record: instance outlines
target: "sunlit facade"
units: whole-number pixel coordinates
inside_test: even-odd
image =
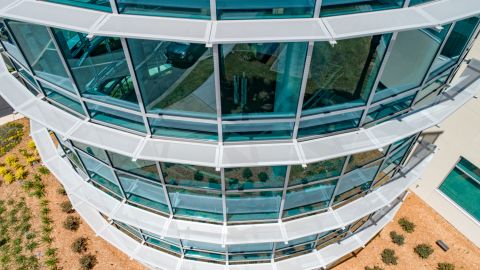
[[[449,86],[478,32],[480,4],[467,0],[470,8],[459,8],[453,0],[424,1],[410,0],[357,1],[351,0],[240,1],[236,0],[156,1],[114,0],[108,1],[56,0],[43,1],[24,0],[0,6],[0,35],[4,73],[0,78],[6,87],[0,92],[15,109],[32,119],[32,133],[44,161],[64,185],[76,209],[97,233],[130,256],[150,267],[161,269],[245,269],[287,269],[293,265],[301,269],[328,268],[357,251],[382,228],[398,209],[409,183],[415,180],[424,164],[418,153],[433,153],[433,145],[422,145],[422,130],[437,123],[471,95],[466,80],[456,88]],[[439,11],[455,7],[451,18]],[[397,19],[409,17],[412,25]],[[453,100],[449,94],[464,95]],[[378,25],[370,25],[378,18]]]

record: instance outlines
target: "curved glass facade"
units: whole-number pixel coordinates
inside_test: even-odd
[[[340,40],[333,45],[327,42],[239,43],[214,45],[208,48],[206,44],[99,36],[89,37],[87,33],[76,32],[9,20],[0,21],[2,32],[1,41],[8,57],[32,93],[44,95],[50,103],[81,118],[87,118],[97,123],[146,136],[178,138],[190,140],[220,142],[278,141],[305,140],[371,126],[414,110],[420,99],[424,105],[435,99],[423,97],[433,92],[425,89],[428,85],[448,83],[466,48],[476,32],[479,17],[471,17],[441,27],[420,29]]]
[[[361,197],[388,182],[393,177],[409,151],[415,136],[394,143],[381,150],[374,150],[309,164],[305,168],[300,165],[223,168],[219,170],[210,167],[143,160],[133,160],[129,157],[71,140],[63,141],[58,139],[72,166],[92,184],[119,200],[125,200],[129,204],[160,214],[176,218],[214,223],[243,223],[276,222],[280,219],[287,220],[325,211],[330,207],[336,208],[353,201]]]

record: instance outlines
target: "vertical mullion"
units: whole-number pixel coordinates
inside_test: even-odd
[[[112,11],[114,14],[118,14],[119,12],[116,2],[116,0],[109,0]]]
[[[227,223],[227,214],[226,195],[226,188],[225,177],[224,168],[221,168],[220,172],[221,176],[221,183],[222,199],[223,217],[223,221],[225,227]]]
[[[147,136],[151,136],[151,131],[150,126],[148,120],[146,116],[146,112],[143,100],[141,94],[135,70],[127,42],[125,38],[120,38],[122,45],[123,50],[126,61],[130,75],[132,80],[133,86],[137,100],[139,104],[141,115],[147,132]]]
[[[320,17],[320,13],[322,2],[322,0],[316,0],[315,3],[314,11],[313,16],[313,18],[318,18]]]
[[[216,21],[217,19],[216,1],[217,0],[211,0],[209,1],[210,5],[210,15],[211,21]]]
[[[382,170],[383,165],[385,164],[393,150],[393,142],[392,144],[387,147],[389,147],[386,154],[385,155],[382,161],[379,166],[379,168],[376,173],[370,186],[368,190],[371,191],[373,187],[376,182],[375,180],[379,174]]]
[[[27,64],[27,67],[26,67],[21,64],[19,65],[26,68],[30,71],[31,74],[35,74],[33,71],[33,69],[30,64],[27,60],[24,53],[22,48],[19,45],[16,38],[13,34],[13,33],[10,29],[10,27],[7,21],[3,20],[4,25],[7,32],[18,49],[20,51],[21,55]],[[20,63],[20,60],[13,57],[18,63]],[[6,50],[7,52],[9,51],[7,50]],[[5,50],[5,47],[4,48]]]
[[[411,0],[405,0],[403,6],[403,8],[408,8],[410,4]]]
[[[301,86],[297,107],[294,126],[293,131],[292,138],[295,139],[297,138],[298,134],[299,125],[302,112],[303,105],[306,88],[308,80],[308,76],[310,71],[310,66],[311,66],[314,43],[313,41],[309,41],[308,44],[307,52],[301,85]]]
[[[352,154],[348,156],[347,157],[345,160],[345,164],[344,162],[341,173],[339,177],[338,178],[337,183],[335,187],[334,191],[328,205],[328,208],[331,208],[332,205],[337,192],[338,192],[338,189],[342,180],[342,178],[344,175],[349,162],[352,155]]]
[[[117,175],[116,171],[113,166],[109,155],[108,154],[105,150],[101,149],[105,154],[107,158],[107,164],[109,167],[109,168],[114,176],[117,183],[122,194],[124,198],[124,202],[128,199],[126,195],[123,187]]]
[[[219,144],[223,144],[222,118],[221,98],[221,94],[220,71],[220,53],[219,51],[220,49],[218,44],[213,44],[213,52],[214,68],[215,86],[216,108],[217,118],[217,122],[218,140]]]
[[[46,27],[46,28],[53,43],[55,47],[57,53],[66,72],[69,79],[72,84],[75,94],[78,98],[78,102],[81,104],[82,108],[84,111],[86,118],[89,122],[90,118],[89,112],[81,96],[80,91],[77,86],[76,82],[74,79],[67,62],[66,61],[59,45],[51,28],[50,27]]]
[[[167,188],[164,177],[163,176],[162,170],[159,162],[157,162],[159,161],[155,162],[157,169],[157,171],[159,174],[160,181],[163,187],[165,199],[170,212],[170,218],[172,218],[174,214],[174,212],[171,203],[170,198],[168,194]]]
[[[398,34],[398,32],[394,32],[391,37],[386,49],[382,62],[371,90],[366,104],[365,109],[360,119],[358,127],[362,127],[365,123],[367,115],[371,105],[373,103],[374,97],[382,76],[390,58],[394,45],[396,42]]]
[[[291,170],[291,166],[296,166],[294,165],[288,165],[287,167],[285,180],[284,183],[282,194],[281,202],[279,210],[278,221],[280,222],[282,219],[282,215],[285,203],[286,198],[286,194],[288,186]]]

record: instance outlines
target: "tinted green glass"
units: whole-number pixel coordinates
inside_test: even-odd
[[[350,129],[357,128],[363,113],[363,111],[355,111],[346,113],[331,115],[327,115],[323,117],[305,120],[301,120],[298,134],[300,138],[309,136],[320,135],[330,133],[337,132]]]
[[[35,25],[22,22],[9,21],[8,24],[24,54],[25,57],[30,64],[33,70],[37,76],[52,83],[72,92],[74,92],[74,89],[60,58],[49,33],[46,27],[39,25]]]
[[[176,137],[200,140],[209,140],[214,141],[218,140],[218,127],[216,123],[208,123],[185,121],[177,119],[153,118],[148,118],[152,134],[160,136],[172,137]]]
[[[312,60],[303,103],[303,115],[342,109],[364,105],[372,88],[391,35],[378,35],[344,40],[340,40],[333,48],[328,42],[316,42],[313,49]]]
[[[415,96],[415,94],[393,101],[389,103],[381,104],[374,107],[369,110],[366,119],[366,124],[389,116],[402,111],[408,109],[412,103]]]
[[[305,18],[312,17],[315,5],[315,0],[298,0],[294,1],[288,0],[266,0],[262,1],[246,0],[216,0],[217,14],[220,19],[264,19],[287,18]]]
[[[167,187],[172,207],[175,215],[195,219],[217,221],[223,221],[222,193],[215,191],[215,192],[204,190],[197,190],[172,187]]]
[[[390,97],[414,88],[420,86],[428,71],[432,62],[448,31],[450,25],[446,25],[440,32],[434,29],[424,29],[399,32],[396,40],[394,44],[389,58],[386,64],[374,97],[374,102]]]
[[[447,73],[438,78],[432,82],[431,82],[421,90],[418,93],[415,99],[415,104],[419,103],[424,104],[430,101],[436,96],[437,96],[440,91],[445,84],[451,72],[447,72]]]
[[[99,121],[123,127],[129,129],[135,130],[139,132],[145,133],[146,129],[142,117],[138,115],[114,109],[91,103],[85,102],[90,114],[91,118]]]
[[[387,9],[401,8],[403,6],[404,0],[323,0],[320,12],[320,16],[328,16],[341,15],[355,13],[363,12],[376,11]]]
[[[102,149],[98,148],[94,146],[89,145],[79,142],[71,140],[72,145],[86,153],[93,157],[102,161],[107,164],[109,164],[108,158],[106,152]]]
[[[28,65],[22,54],[20,50],[17,46],[8,32],[8,31],[4,22],[0,20],[0,42],[3,47],[9,54],[11,56],[21,63],[22,65],[27,66],[29,66]]]
[[[279,209],[281,201],[282,193],[281,191],[264,191],[260,192],[227,193],[226,204],[227,202],[227,219],[230,221],[251,221],[255,220],[278,219],[279,215]]]
[[[427,3],[432,1],[436,1],[434,0],[410,0],[410,6],[421,5],[419,4]]]
[[[58,29],[54,29],[55,36],[63,54],[66,59],[81,94],[85,97],[139,111],[139,107],[131,78],[129,72],[120,38],[96,36],[91,40],[87,39],[87,34]]]
[[[74,110],[75,111],[80,114],[85,115],[84,111],[78,99],[72,97],[60,92],[53,87],[48,86],[44,83],[40,83],[40,84],[48,98],[69,108]]]
[[[466,159],[462,157],[458,163],[457,162],[457,167],[458,167],[465,172],[471,177],[477,181],[479,181],[480,183],[480,168],[475,166],[474,164],[470,162]]]
[[[478,17],[473,17],[456,22],[439,56],[435,60],[432,66],[432,71],[430,75],[430,79],[434,77],[456,64],[467,45],[477,26],[479,19]]]
[[[335,187],[337,183],[337,179],[332,181],[328,181],[308,186],[302,186],[298,188],[287,190],[284,209],[283,217],[285,217],[302,214],[327,208],[334,191]]]
[[[125,14],[131,14],[152,16],[173,17],[200,19],[210,19],[210,0],[185,0],[177,1],[161,0],[149,1],[127,0],[115,0],[120,13]]]
[[[292,121],[290,122],[260,123],[248,123],[248,122],[241,124],[240,122],[233,124],[223,124],[223,129],[222,127],[224,141],[235,141],[258,140],[269,140],[284,139],[288,139],[292,138],[294,122]]]
[[[161,181],[159,176],[157,167],[154,161],[136,159],[134,162],[131,157],[129,157],[112,152],[107,152],[113,167],[123,170],[130,173],[134,174],[154,180]]]
[[[295,116],[302,78],[307,47],[307,43],[257,43],[255,44],[234,44],[220,45],[220,66],[221,100],[223,118],[238,119],[265,117],[278,117]]]
[[[243,190],[250,189],[273,188],[279,188],[283,187],[285,179],[286,174],[287,166],[270,166],[268,167],[255,167],[233,168],[225,168],[225,176],[226,188],[229,190]]]
[[[215,168],[182,164],[176,164],[172,163],[162,162],[161,167],[164,179],[167,184],[173,185],[195,187],[205,188],[212,189],[221,189],[221,183],[220,172],[215,170]]]
[[[128,44],[142,96],[147,112],[156,113],[163,113],[199,117],[216,118],[215,85],[213,71],[213,60],[212,49],[207,47],[203,44],[129,39]]]
[[[346,168],[346,172],[349,172],[381,158],[385,155],[384,153],[378,150],[372,150],[370,151],[364,152],[352,155],[350,158]]]
[[[111,8],[109,0],[45,0],[45,1],[57,3],[74,6],[84,8],[97,10],[107,12],[112,12],[112,8]]]
[[[319,162],[315,163],[308,164],[306,168],[304,168],[300,165],[292,165],[289,178],[289,186],[293,186],[301,184],[305,184],[316,181],[340,175],[346,158],[341,156],[340,158],[332,159]]]

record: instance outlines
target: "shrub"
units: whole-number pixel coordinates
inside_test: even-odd
[[[28,172],[23,168],[18,168],[15,172],[15,178],[19,180],[22,180],[26,178],[28,174]]]
[[[421,258],[423,259],[427,259],[434,251],[432,247],[430,245],[426,244],[419,244],[414,248],[414,252]]]
[[[250,168],[246,168],[244,169],[242,174],[243,178],[248,179],[252,177],[253,175],[253,174]]]
[[[415,228],[415,224],[407,219],[406,217],[403,217],[399,219],[398,223],[405,232],[410,233],[414,232]]]
[[[385,269],[378,266],[375,266],[371,267],[367,266],[363,269],[366,270],[383,270]]]
[[[194,179],[198,181],[200,181],[204,179],[204,175],[199,171],[196,171],[194,175]]]
[[[402,234],[398,234],[397,232],[393,231],[390,232],[390,237],[393,243],[398,244],[396,245],[402,246],[404,243],[405,238],[404,237]]]
[[[57,254],[56,253],[57,249],[55,248],[49,248],[45,251],[45,255],[49,256],[53,256]]]
[[[7,155],[5,158],[5,162],[10,166],[14,165],[18,162],[18,158],[16,156],[12,155]]]
[[[10,172],[8,173],[7,174],[3,176],[4,181],[6,184],[10,184],[15,181],[15,176]]]
[[[384,263],[388,265],[397,265],[398,261],[398,257],[396,256],[395,255],[395,251],[391,249],[384,249],[382,253],[381,254],[381,258]]]
[[[70,201],[65,201],[60,204],[60,207],[63,212],[67,213],[67,214],[75,212],[74,211],[74,210]]]
[[[32,140],[30,140],[27,145],[27,147],[31,150],[36,150],[36,146],[34,141]]]
[[[44,166],[42,166],[38,168],[38,172],[43,175],[47,175],[51,172]]]
[[[37,157],[31,156],[29,157],[28,158],[27,156],[26,161],[29,165],[33,165],[40,161],[41,160]]]
[[[87,243],[88,239],[84,237],[79,237],[72,243],[71,248],[73,252],[78,253],[82,253],[86,251],[87,251]]]
[[[83,256],[79,259],[80,266],[82,270],[88,270],[93,269],[93,268],[97,263],[98,262],[95,255],[88,254]]]
[[[438,263],[437,266],[437,270],[455,270],[455,265],[450,263]]]
[[[57,187],[57,194],[61,195],[65,195],[63,196],[67,195],[66,191],[63,187],[59,187],[58,189]]]
[[[267,173],[263,172],[261,172],[258,174],[258,178],[261,182],[265,182],[268,181],[269,177]]]
[[[80,219],[77,217],[71,216],[67,216],[63,224],[64,228],[71,231],[77,231],[80,225]]]
[[[11,171],[4,166],[0,166],[0,176],[4,177],[6,174],[10,172]]]
[[[38,247],[38,243],[34,241],[30,242],[29,241],[26,245],[26,249],[30,251],[31,251]]]

